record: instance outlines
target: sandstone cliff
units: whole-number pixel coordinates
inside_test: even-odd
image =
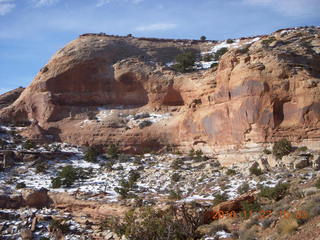
[[[140,150],[144,148],[160,149],[164,146],[172,146],[186,150],[199,148],[206,152],[237,148],[250,147],[274,141],[280,138],[285,137],[297,143],[308,141],[311,147],[319,147],[320,133],[320,28],[300,28],[277,31],[271,35],[253,39],[241,39],[236,47],[231,44],[228,52],[221,58],[218,67],[197,70],[183,74],[175,72],[167,66],[177,54],[187,49],[192,49],[198,56],[222,43],[206,41],[190,41],[142,39],[90,34],[81,36],[58,51],[40,71],[31,84],[12,105],[2,110],[0,115],[3,122],[24,123],[30,124],[24,135],[34,138],[50,140],[54,139],[71,143],[86,145],[116,143],[128,150]]]

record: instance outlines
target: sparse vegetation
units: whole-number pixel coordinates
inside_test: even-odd
[[[89,147],[85,153],[84,159],[86,160],[84,161],[91,162],[97,162],[97,158],[98,154],[97,150],[93,147]]]
[[[69,231],[69,228],[67,224],[62,222],[61,220],[57,220],[53,219],[49,224],[49,228],[53,230],[53,231],[55,230],[59,230],[63,233],[65,234],[66,233]]]
[[[228,39],[227,38],[226,43],[230,44],[234,43],[234,40],[232,39]]]
[[[101,229],[109,229],[120,236],[125,235],[128,239],[135,240],[145,239],[146,240],[159,240],[174,239],[178,240],[197,239],[201,237],[196,229],[203,223],[202,215],[203,211],[199,211],[199,208],[190,210],[183,206],[179,210],[174,206],[167,210],[155,209],[148,207],[144,207],[137,209],[132,209],[127,212],[122,220],[114,217],[106,219],[101,225]]]
[[[63,186],[68,187],[72,186],[76,180],[88,178],[92,173],[92,169],[86,170],[85,170],[81,168],[74,168],[70,165],[66,165],[68,166],[63,167],[61,171],[59,173],[58,171],[57,177],[51,179],[51,187],[54,188],[59,188]]]
[[[110,144],[107,149],[107,154],[112,158],[116,158],[114,159],[118,158],[119,154],[119,150],[117,146],[114,144]]]
[[[210,68],[214,68],[214,67],[218,66],[218,63],[212,63],[210,67]]]
[[[290,185],[287,183],[279,183],[274,187],[262,187],[259,194],[260,197],[264,197],[269,199],[272,200],[278,201],[282,199],[287,193]]]
[[[23,182],[18,182],[16,185],[16,189],[21,189],[26,187],[26,184]]]
[[[171,177],[171,181],[174,182],[178,182],[180,179],[180,175],[177,173],[173,173]]]
[[[309,149],[305,146],[301,146],[303,147],[299,147],[295,150],[298,152],[305,152]]]
[[[26,140],[28,141],[25,141],[22,145],[23,148],[28,150],[33,149],[36,147],[35,143],[30,140]]]
[[[169,192],[169,197],[167,198],[174,200],[180,200],[182,198],[181,193],[181,192],[178,188],[177,190],[171,189]]]
[[[250,217],[250,214],[249,213],[259,212],[260,208],[261,208],[260,204],[256,201],[252,202],[245,201],[241,202],[241,205],[243,212],[247,213],[244,215],[243,213],[241,216],[246,219]]]
[[[250,189],[250,187],[248,183],[246,182],[243,183],[243,184],[239,186],[237,190],[239,194],[243,194],[249,191]]]
[[[259,176],[263,174],[262,170],[260,168],[253,166],[249,169],[251,175],[254,175]]]
[[[201,41],[205,41],[206,40],[206,36],[201,36],[200,39]]]
[[[228,53],[228,48],[224,48],[226,47],[222,48],[217,51],[216,52],[214,55],[214,56],[213,60],[218,61],[227,51]]]
[[[316,187],[319,189],[320,189],[320,178],[316,181],[315,186]]]
[[[182,53],[176,56],[176,59],[175,59],[177,63],[172,66],[172,67],[175,71],[182,72],[186,72],[194,65],[195,61],[195,56],[193,52],[189,51]]]
[[[298,227],[299,226],[296,218],[292,217],[288,218],[281,218],[277,227],[278,232],[282,235],[286,235],[290,234],[295,231]]]
[[[212,61],[213,57],[213,55],[209,54],[207,54],[202,57],[202,61],[208,62]]]
[[[263,151],[264,154],[268,155],[272,153],[269,149],[265,148]]]
[[[171,165],[171,168],[175,170],[179,169],[183,164],[183,160],[180,158],[178,158],[174,160]]]
[[[290,142],[286,139],[282,139],[274,143],[273,150],[272,149],[273,154],[277,159],[281,159],[283,156],[287,155],[292,152],[292,146]]]
[[[114,190],[119,194],[122,199],[131,198],[135,197],[136,195],[132,193],[131,192],[137,187],[136,183],[139,178],[140,178],[140,174],[136,171],[130,171],[129,175],[128,180],[123,179],[121,180],[120,181],[120,187],[116,187]]]
[[[233,169],[229,169],[226,171],[226,175],[231,176],[236,175],[236,171]]]
[[[276,38],[273,36],[272,36],[267,39],[262,40],[261,43],[266,46],[270,44],[275,41],[276,41]]]
[[[36,166],[36,173],[45,173],[47,168],[47,167],[45,163],[38,163]]]
[[[226,194],[216,194],[214,200],[213,199],[213,204],[214,206],[220,203],[224,202],[228,200],[228,198]]]

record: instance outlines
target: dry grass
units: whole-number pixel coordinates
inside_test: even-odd
[[[298,227],[299,226],[296,218],[290,217],[292,218],[284,218],[280,219],[279,223],[277,227],[279,234],[283,235],[287,235],[293,233]]]

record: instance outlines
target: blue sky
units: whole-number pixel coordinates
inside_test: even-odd
[[[10,90],[19,86],[28,86],[41,67],[45,64],[55,52],[80,34],[90,32],[103,32],[110,34],[126,35],[130,33],[136,36],[175,38],[186,38],[197,39],[203,34],[209,39],[218,40],[269,33],[281,28],[310,25],[320,25],[320,0],[160,0],[27,0],[0,0],[0,93]]]

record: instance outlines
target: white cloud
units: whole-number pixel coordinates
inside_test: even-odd
[[[135,4],[138,4],[144,1],[145,0],[98,0],[96,5],[97,7],[101,7],[108,4],[112,2],[120,1],[127,2]]]
[[[3,16],[9,13],[15,8],[15,3],[14,5],[13,0],[0,0],[0,16]]]
[[[288,16],[305,16],[319,14],[320,8],[320,1],[318,0],[243,0],[243,3],[253,5],[268,7],[272,9]]]
[[[177,27],[177,25],[172,23],[156,23],[154,24],[144,25],[136,27],[135,30],[140,31],[156,31],[169,30],[173,29]]]
[[[35,4],[35,7],[41,7],[50,6],[58,2],[60,0],[34,0]]]

